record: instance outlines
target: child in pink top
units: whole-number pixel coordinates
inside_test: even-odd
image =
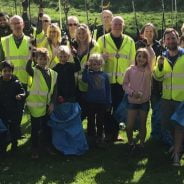
[[[129,101],[128,108],[127,125],[126,129],[128,140],[128,142],[132,148],[132,150],[135,146],[133,140],[133,130],[134,126],[137,116],[139,116],[140,122],[140,130],[139,134],[140,142],[140,147],[143,148],[144,146],[145,139],[146,135],[146,122],[149,109],[149,101],[151,94],[151,65],[152,57],[154,56],[154,52],[150,47],[148,48],[142,48],[138,49],[135,58],[135,64],[129,67],[126,72],[125,75],[123,83],[123,90],[124,88],[126,94],[128,94],[128,103]]]

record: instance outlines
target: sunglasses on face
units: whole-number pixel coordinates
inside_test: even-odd
[[[44,22],[49,22],[49,20],[41,20]]]
[[[78,26],[78,24],[76,23],[72,23],[74,24],[70,23],[67,25],[71,27],[72,26]]]

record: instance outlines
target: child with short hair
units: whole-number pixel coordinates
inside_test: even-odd
[[[135,148],[135,144],[133,138],[133,131],[135,123],[137,116],[141,117],[140,118],[140,127],[139,132],[140,144],[140,148],[144,148],[144,144],[146,135],[146,125],[147,117],[149,109],[149,103],[151,92],[151,83],[152,65],[151,61],[153,60],[154,56],[154,51],[150,47],[148,48],[142,48],[138,49],[135,58],[135,64],[129,67],[126,72],[125,75],[123,83],[123,90],[124,88],[126,94],[128,94],[128,103],[129,101],[128,108],[127,125],[126,130],[128,139],[128,143],[132,149]]]
[[[42,131],[44,138],[43,146],[47,149],[48,152],[50,152],[51,140],[51,132],[50,128],[47,124],[48,119],[48,115],[53,111],[55,98],[56,96],[56,87],[57,73],[51,69],[46,67],[49,60],[49,54],[47,49],[45,48],[37,48],[35,54],[36,67],[32,67],[32,57],[28,62],[26,68],[27,73],[33,78],[28,86],[28,92],[29,94],[26,100],[27,102],[27,106],[31,116],[31,131],[32,153],[32,158],[36,160],[39,156],[39,143],[40,137],[39,133]]]
[[[105,115],[108,107],[110,107],[111,101],[111,96],[110,85],[109,81],[108,76],[105,72],[101,71],[104,61],[103,57],[99,54],[92,54],[89,58],[88,62],[84,71],[83,70],[82,80],[88,84],[88,89],[86,93],[86,99],[85,99],[87,103],[87,118],[88,122],[87,127],[87,134],[89,138],[93,138],[95,139],[97,144],[102,142],[103,140],[103,135],[105,119]]]
[[[12,143],[11,147],[11,151],[13,151],[13,152],[17,150],[18,143],[18,139],[19,139],[21,135],[20,128],[20,123],[22,118],[22,114],[23,108],[22,110],[22,105],[20,105],[21,101],[25,98],[25,93],[24,89],[16,76],[13,75],[13,69],[14,69],[13,65],[7,62],[8,61],[3,61],[1,64],[0,70],[2,73],[0,77],[0,117],[7,128],[10,134],[10,142]],[[7,144],[6,143],[0,148],[2,153],[3,152],[7,152],[6,151]],[[6,139],[6,135],[4,138]]]
[[[76,71],[77,73],[81,69],[79,60],[77,56],[76,56],[74,52],[72,52],[68,46],[63,45],[59,47],[58,52],[59,63],[52,69],[58,73],[57,84],[57,90],[58,102],[62,103],[65,102],[75,102],[76,100],[76,90],[75,77],[74,75]],[[70,56],[71,58],[72,53],[73,53],[74,63],[71,63],[69,60]]]

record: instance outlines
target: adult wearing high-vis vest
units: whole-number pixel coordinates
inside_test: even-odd
[[[18,77],[24,88],[26,88],[26,87],[28,80],[28,75],[25,69],[26,68],[26,64],[28,60],[30,51],[29,52],[30,44],[29,37],[25,36],[23,32],[24,25],[23,20],[20,16],[16,15],[10,18],[10,25],[12,30],[12,34],[1,39],[2,47],[0,50],[1,55],[1,59],[3,59],[3,57],[12,64],[14,65],[14,74]]]
[[[121,101],[123,97],[124,93],[122,86],[125,70],[129,67],[134,60],[135,58],[135,44],[132,38],[124,34],[123,33],[124,22],[123,18],[119,16],[115,16],[112,20],[111,28],[111,32],[102,36],[98,39],[97,44],[99,48],[99,53],[103,54],[103,56],[105,60],[104,71],[108,74],[110,83],[111,84],[112,104],[113,110],[115,110]],[[108,117],[106,122],[107,122],[105,130],[106,130],[106,137],[109,141],[110,140],[114,141],[118,139],[118,135],[119,127],[117,123],[115,121],[110,113],[109,113],[107,117]]]
[[[44,45],[47,39],[47,29],[51,23],[51,17],[48,15],[43,13],[43,8],[41,7],[39,8],[38,23],[36,33],[36,46],[40,48],[43,47],[43,43]]]
[[[173,165],[177,166],[180,165],[180,154],[182,150],[182,143],[184,136],[184,128],[179,125],[172,126],[175,124],[172,124],[170,119],[172,115],[176,110],[179,104],[183,101],[184,101],[184,79],[183,81],[184,73],[184,49],[178,47],[179,41],[179,36],[176,30],[172,28],[168,28],[164,33],[163,38],[164,45],[165,45],[167,49],[163,54],[158,60],[156,65],[154,69],[154,73],[153,74],[156,80],[163,81],[162,98],[161,110],[162,116],[162,125],[170,131],[173,136],[174,141],[174,145],[171,150],[173,152],[172,157],[173,155]]]
[[[44,138],[44,142],[43,143],[46,149],[51,147],[51,132],[50,128],[47,124],[48,118],[48,114],[52,112],[53,110],[54,103],[56,96],[56,87],[57,73],[51,69],[50,70],[47,66],[47,62],[49,61],[49,57],[48,50],[45,48],[38,48],[35,53],[35,60],[38,64],[34,67],[32,67],[32,60],[29,60],[27,64],[26,69],[29,74],[32,78],[31,82],[28,86],[28,90],[29,94],[26,100],[28,109],[30,113],[31,117],[31,131],[32,153],[32,157],[34,158],[38,158],[39,138],[40,140],[39,134],[40,130],[42,130]]]
[[[81,106],[82,112],[81,116],[82,120],[86,117],[86,108],[85,93],[87,92],[88,86],[83,80],[82,82],[82,73],[85,68],[85,66],[89,57],[89,55],[97,51],[97,47],[95,47],[96,43],[96,41],[92,39],[91,34],[89,28],[86,24],[79,24],[76,31],[76,47],[77,55],[80,61],[81,70],[79,72],[75,73],[75,75],[77,86],[77,100]]]

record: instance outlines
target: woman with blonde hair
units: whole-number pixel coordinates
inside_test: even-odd
[[[85,24],[81,24],[77,27],[76,34],[76,39],[77,47],[76,45],[77,56],[78,56],[80,61],[81,69],[76,76],[77,80],[78,96],[78,100],[82,108],[82,116],[86,113],[84,112],[85,108],[85,102],[84,98],[85,94],[87,91],[88,87],[87,83],[83,82],[82,79],[82,72],[84,69],[87,61],[90,55],[91,54],[95,52],[97,47],[93,47],[96,45],[96,41],[92,39],[91,33],[88,26]]]
[[[58,49],[61,44],[61,31],[58,25],[53,23],[52,24],[51,23],[47,29],[47,39],[45,41],[42,45],[42,47],[47,48],[49,52],[49,55],[50,59],[48,63],[48,67],[51,68],[53,68],[59,61],[57,57],[57,55]]]

